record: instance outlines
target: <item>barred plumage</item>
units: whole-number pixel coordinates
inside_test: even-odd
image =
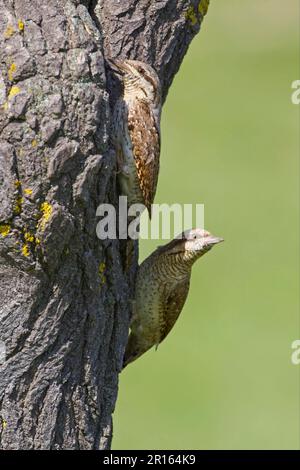
[[[121,193],[128,197],[128,204],[141,203],[145,205],[151,216],[151,208],[155,195],[159,171],[160,137],[161,93],[159,78],[151,66],[140,61],[126,60],[122,62],[118,60],[109,60],[111,66],[115,72],[121,75],[124,87],[123,94],[116,102],[113,119],[113,138],[117,153],[118,165],[118,177]]]
[[[191,274],[192,265],[216,244],[222,241],[222,238],[215,237],[208,232],[201,229],[194,229],[186,232],[166,245],[159,248],[154,252],[141,264],[137,276],[133,316],[130,335],[124,358],[124,367],[136,359],[153,346],[157,346],[166,337],[173,327],[182,310],[188,294]]]

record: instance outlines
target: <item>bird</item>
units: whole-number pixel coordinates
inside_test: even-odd
[[[127,196],[127,205],[143,204],[147,209],[151,218],[151,206],[154,200],[158,180],[160,151],[160,123],[162,103],[162,96],[160,80],[155,70],[149,64],[136,60],[128,60],[108,59],[109,68],[120,77],[123,87],[121,95],[117,100],[114,107],[112,123],[112,136],[117,155],[118,179],[121,194]]]
[[[135,360],[151,348],[160,344],[170,332],[177,320],[183,308],[188,295],[193,264],[215,245],[223,241],[222,238],[214,236],[204,229],[197,228],[187,230],[167,244],[159,247],[140,265],[137,275],[134,295],[132,320],[130,328],[131,330],[125,352],[123,364],[123,368]]]

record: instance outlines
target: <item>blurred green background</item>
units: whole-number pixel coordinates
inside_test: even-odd
[[[113,449],[254,449],[299,448],[299,367],[291,364],[291,342],[300,337],[299,326],[299,107],[291,103],[291,82],[300,78],[298,39],[299,1],[251,0],[212,0],[199,35],[194,40],[171,88],[163,111],[161,169],[156,203],[205,203],[205,228],[226,239],[225,243],[215,248],[194,266],[190,294],[182,314],[173,331],[157,351],[151,350],[121,374],[119,396],[114,417]],[[141,261],[160,243],[143,239],[141,243]]]

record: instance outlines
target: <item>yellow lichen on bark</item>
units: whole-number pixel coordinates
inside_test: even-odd
[[[47,223],[50,218],[52,214],[53,209],[51,205],[47,202],[45,202],[41,204],[40,209],[42,216],[38,224],[38,228],[43,231],[45,230]]]
[[[12,86],[9,93],[8,98],[9,100],[13,97],[20,93],[21,90],[20,89],[18,86]]]
[[[25,241],[27,242],[34,243],[35,241],[35,236],[29,232],[25,232],[24,235]]]
[[[106,266],[104,262],[103,262],[99,264],[98,271],[101,284],[102,285],[106,283],[106,277],[104,273],[106,268]]]
[[[0,224],[0,234],[2,237],[6,237],[10,233],[10,229],[11,230],[9,225],[7,224]]]
[[[5,430],[6,429],[8,424],[6,420],[3,418],[2,419],[2,424],[1,422],[2,426],[2,430]]]
[[[22,247],[22,253],[25,257],[29,257],[30,253],[29,247],[28,244],[24,244]]]
[[[8,78],[11,82],[13,79],[14,73],[16,72],[17,68],[16,64],[14,63],[12,63],[9,68],[8,71]]]
[[[23,32],[24,30],[24,22],[22,20],[18,20],[18,28],[20,32]]]
[[[197,17],[193,6],[190,6],[187,11],[186,14],[186,18],[190,23],[193,27],[198,21],[198,19]]]
[[[201,0],[198,6],[198,10],[202,17],[204,17],[206,15],[210,1],[211,0]]]
[[[29,188],[25,188],[24,190],[24,194],[27,196],[28,196],[32,195],[33,191],[33,190]]]
[[[198,14],[196,9],[191,5],[188,9],[185,14],[186,18],[192,26],[195,26],[199,21],[198,15],[199,13],[202,17],[202,18],[206,15],[210,1],[211,0],[200,0],[199,4],[198,5]]]
[[[8,25],[4,33],[4,37],[6,38],[10,38],[15,32],[15,31],[12,25],[8,24]]]
[[[22,209],[22,205],[24,201],[23,197],[20,196],[16,198],[13,209],[14,215],[19,215],[21,213]]]

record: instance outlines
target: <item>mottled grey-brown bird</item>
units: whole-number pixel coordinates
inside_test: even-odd
[[[158,180],[160,149],[160,120],[162,103],[160,82],[156,72],[149,64],[135,60],[117,60],[108,59],[111,69],[119,75],[123,84],[123,92],[115,104],[113,118],[112,135],[117,154],[118,172],[118,178],[121,194],[127,196],[128,206],[135,204],[143,204],[148,210],[151,217],[151,205],[154,200]]]
[[[193,264],[214,246],[223,240],[202,229],[192,229],[185,232],[167,244],[156,249],[140,266],[137,275],[135,291],[135,298],[133,304],[133,315],[130,333],[124,359],[124,367],[139,357],[153,346],[158,346],[171,331],[183,308],[188,294],[192,268]]]

